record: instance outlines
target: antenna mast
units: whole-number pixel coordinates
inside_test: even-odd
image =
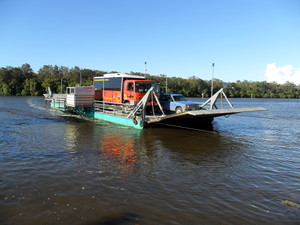
[[[145,60],[145,77],[146,79],[147,67],[147,62]]]
[[[212,64],[212,74],[211,87],[211,98],[213,95],[213,87],[214,73],[214,68],[215,64],[213,62]]]

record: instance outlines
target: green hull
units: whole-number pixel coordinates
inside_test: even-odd
[[[144,128],[143,123],[142,121],[136,121],[136,125],[134,122],[134,120],[126,117],[122,117],[108,114],[99,112],[94,112],[94,116],[92,116],[96,119],[102,120],[118,124],[125,126],[132,127],[138,129],[142,129]]]
[[[64,111],[65,107],[65,105],[57,103],[55,103],[51,102],[50,105],[51,108],[60,109],[58,110]]]
[[[78,109],[68,110],[62,105],[61,105],[53,103],[50,104],[51,108],[57,109],[61,111],[84,116],[89,117],[96,119],[114,123],[129,127],[131,127],[137,129],[143,129],[144,125],[142,121],[135,121],[132,119],[126,117],[118,116],[100,112],[94,112],[92,108],[90,107],[85,107],[81,109]]]

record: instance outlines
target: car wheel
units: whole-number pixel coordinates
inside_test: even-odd
[[[175,111],[177,113],[183,113],[183,111],[182,107],[177,107]]]

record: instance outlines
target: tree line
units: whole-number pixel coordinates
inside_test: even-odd
[[[11,96],[39,96],[47,92],[47,88],[51,87],[52,92],[57,93],[65,93],[66,87],[73,86],[80,83],[84,86],[93,85],[93,77],[100,76],[108,72],[106,71],[86,69],[82,69],[77,66],[70,68],[64,66],[50,65],[44,65],[36,72],[33,71],[30,65],[26,63],[19,67],[13,67],[9,66],[0,68],[0,95]],[[224,91],[228,97],[241,98],[255,97],[256,98],[300,98],[300,85],[296,85],[291,82],[287,82],[284,84],[279,84],[275,82],[270,83],[265,81],[260,82],[243,81],[230,82],[226,83],[218,79],[214,79],[214,93],[218,91],[220,88],[224,88]],[[178,93],[182,94],[188,97],[209,97],[211,94],[211,80],[203,80],[195,76],[192,76],[188,78],[174,77],[169,77],[165,75],[154,75],[146,74],[147,79],[152,79],[157,81],[160,85],[163,92]],[[131,74],[140,75],[144,76],[145,74],[137,72],[131,72]],[[118,71],[109,71],[113,73]]]

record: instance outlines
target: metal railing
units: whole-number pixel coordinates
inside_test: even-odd
[[[53,106],[57,108],[66,108],[66,98],[53,98],[52,101]]]
[[[202,108],[208,104],[210,103],[210,107],[209,109],[211,110],[215,108],[217,109],[216,103],[219,98],[221,98],[221,101],[222,101],[223,96],[225,98],[227,102],[231,109],[232,108],[233,108],[232,104],[231,104],[223,90],[223,88],[222,88],[217,92],[210,98],[204,103],[200,106]],[[223,102],[221,102],[221,103],[222,109],[223,107]]]

